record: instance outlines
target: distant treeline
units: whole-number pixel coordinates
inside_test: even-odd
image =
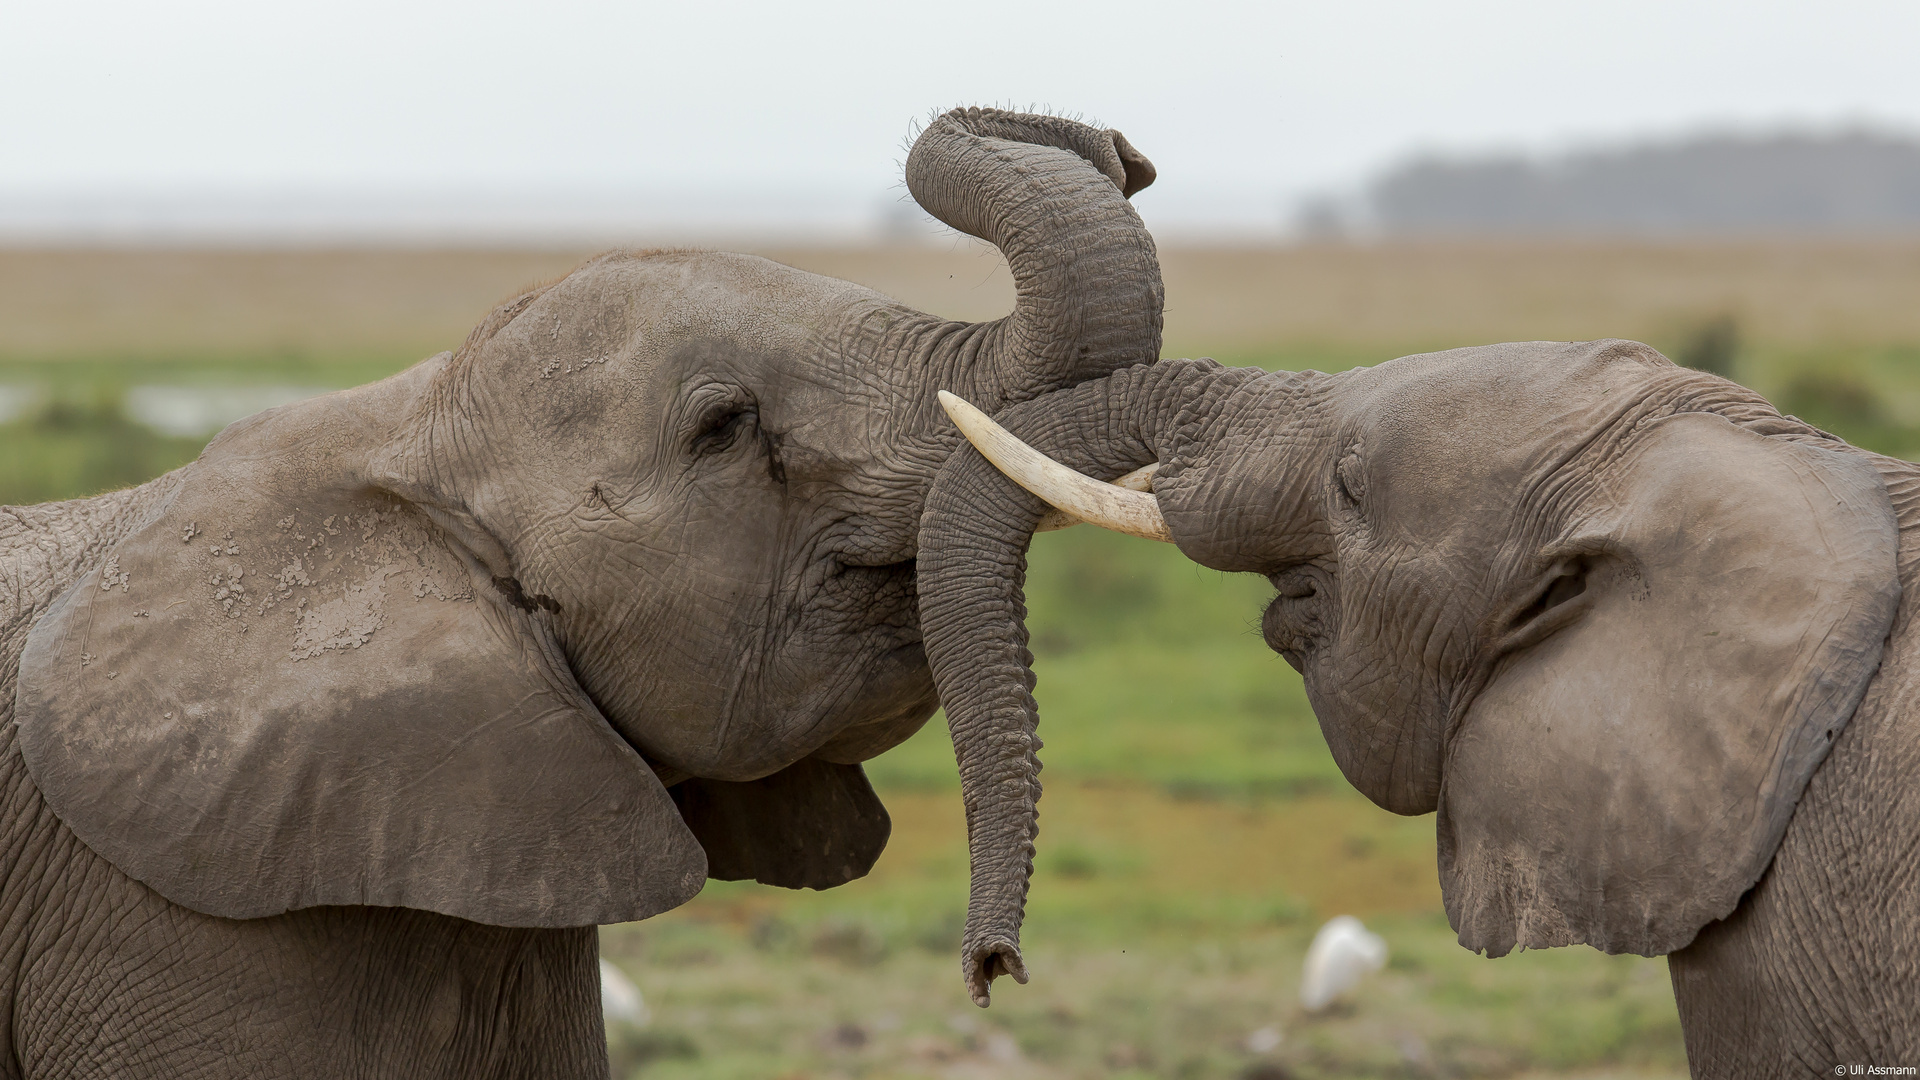
[[[1920,139],[1863,130],[1823,134],[1713,135],[1581,152],[1544,160],[1513,156],[1472,159],[1418,158],[1388,171],[1367,187],[1362,207],[1344,213],[1336,203],[1308,205],[1301,224],[1321,231],[1359,224],[1390,233],[1614,233],[1663,234],[1755,232],[1855,233],[1920,230]]]

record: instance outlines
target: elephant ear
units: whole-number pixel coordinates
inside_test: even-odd
[[[369,484],[349,445],[358,418],[323,398],[236,425],[181,474],[172,498],[53,606],[28,635],[15,702],[19,741],[28,769],[54,812],[90,848],[172,901],[211,915],[249,919],[320,904],[415,907],[494,925],[561,927],[641,919],[689,900],[706,880],[705,857],[658,778],[577,687],[547,628],[549,602],[495,576],[418,505]]]
[[[677,805],[707,854],[709,876],[718,880],[752,880],[785,888],[829,889],[865,875],[879,857],[890,835],[890,819],[859,765],[807,759],[769,776],[745,783],[692,778],[670,788]]]
[[[1897,526],[1885,488],[1861,456],[1753,434],[1711,414],[1679,414],[1643,426],[1590,500],[1600,508],[1579,534],[1599,538],[1572,621],[1540,642],[1503,658],[1449,739],[1439,806],[1440,871],[1447,910],[1464,946],[1489,953],[1581,943],[1612,953],[1662,954],[1686,946],[1706,923],[1727,916],[1765,871],[1805,786],[1848,721],[1875,672],[1901,595],[1896,569]]]

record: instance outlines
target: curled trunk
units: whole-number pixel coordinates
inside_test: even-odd
[[[908,348],[920,364],[915,416],[929,427],[951,434],[932,397],[940,389],[955,391],[989,410],[1159,358],[1164,294],[1153,240],[1127,199],[1154,180],[1153,166],[1118,133],[1055,117],[968,107],[936,117],[917,138],[905,167],[909,191],[927,212],[957,230],[993,243],[1007,259],[1018,296],[1013,314],[984,324],[940,323],[910,328],[915,345],[932,345],[929,356]]]
[[[965,979],[975,1004],[987,1005],[991,980],[1003,973],[1027,981],[1018,941],[1037,835],[1039,741],[1023,593],[1027,544],[1049,507],[1007,479],[969,445],[954,453],[933,483],[923,516],[918,560],[921,618],[926,650],[947,713],[959,764],[969,831],[971,886],[962,957]],[[996,418],[1015,435],[1062,463],[1096,478],[1111,479],[1142,465],[1173,461],[1184,415],[1205,416],[1187,408],[1210,396],[1209,388],[1231,380],[1212,362],[1173,361],[1135,367],[1009,410]]]
[[[971,324],[924,313],[868,290],[850,289],[847,304],[824,330],[833,360],[858,374],[859,384],[829,394],[873,403],[846,432],[842,452],[859,461],[860,474],[847,485],[862,494],[884,493],[856,524],[860,565],[893,565],[914,557],[919,511],[937,468],[963,440],[936,401],[939,390],[955,392],[988,411],[1159,358],[1163,288],[1153,242],[1127,198],[1151,181],[1153,168],[1119,133],[1054,117],[964,108],[936,117],[915,141],[905,168],[909,189],[925,211],[954,228],[997,245],[1010,265],[1018,297],[1012,314]]]

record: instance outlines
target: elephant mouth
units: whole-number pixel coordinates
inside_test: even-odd
[[[853,764],[869,760],[904,741],[920,729],[938,708],[939,700],[922,644],[917,640],[888,651],[846,683],[846,690],[827,706],[818,728],[835,733],[811,755],[834,763]]]
[[[817,755],[841,763],[861,762],[899,743],[918,729],[939,705],[925,651],[919,619],[916,560],[908,559],[872,565],[841,563],[822,584],[819,599],[846,620],[839,629],[852,646],[841,655],[859,660],[824,683],[827,695],[814,709],[810,729],[827,737]]]
[[[852,620],[864,631],[883,629],[899,634],[899,644],[919,644],[919,629],[916,560],[909,558],[881,564],[862,564],[836,560],[819,587],[816,599],[829,605],[828,609]]]
[[[884,576],[903,576],[910,579],[915,572],[916,560],[910,557],[905,559],[878,565],[843,564],[842,573],[858,571]]]

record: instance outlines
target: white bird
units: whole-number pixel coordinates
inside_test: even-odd
[[[1381,937],[1368,931],[1358,919],[1343,915],[1329,920],[1316,934],[1307,952],[1303,966],[1301,1004],[1309,1012],[1319,1011],[1340,995],[1356,986],[1365,976],[1383,969],[1387,959],[1387,945]]]
[[[604,958],[600,958],[599,965],[604,1019],[610,1023],[617,1021],[640,1027],[647,1025],[650,1020],[650,1014],[639,990],[620,970]]]

